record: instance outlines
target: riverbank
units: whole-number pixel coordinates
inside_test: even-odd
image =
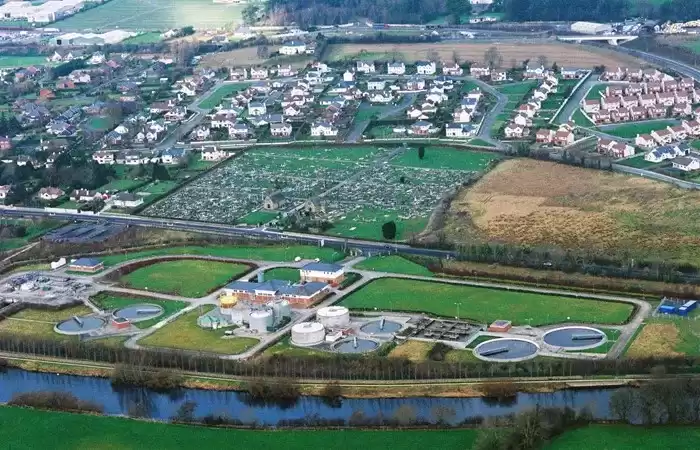
[[[393,381],[389,382],[362,380],[353,382],[341,381],[334,383],[340,387],[343,397],[359,399],[381,398],[385,399],[411,397],[458,398],[480,398],[489,396],[484,387],[499,384],[507,385],[510,390],[525,393],[552,393],[569,389],[589,388],[594,389],[615,388],[626,385],[636,384],[639,380],[635,378],[599,378],[586,380],[579,377],[530,380],[506,379],[437,380],[421,382]],[[3,354],[2,358],[6,359],[16,368],[34,372],[104,378],[110,378],[114,369],[113,365],[77,361],[39,359]],[[217,391],[245,391],[248,379],[236,379],[215,375],[183,373],[182,388],[199,389]],[[298,384],[301,395],[310,396],[323,395],[325,389],[331,381],[322,383],[306,380],[293,380]],[[286,384],[290,380],[281,380]]]

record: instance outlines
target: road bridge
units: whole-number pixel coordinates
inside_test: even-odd
[[[596,35],[592,36],[556,36],[557,40],[568,42],[574,42],[578,43],[596,41],[609,43],[611,45],[616,46],[620,43],[624,43],[629,42],[638,38],[638,36],[634,35]]]

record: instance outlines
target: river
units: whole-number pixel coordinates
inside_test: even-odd
[[[608,389],[580,390],[568,390],[541,394],[521,393],[511,401],[503,403],[481,398],[450,398],[414,397],[391,399],[343,399],[340,405],[332,406],[319,397],[304,396],[292,404],[284,405],[271,404],[261,405],[248,402],[247,393],[193,389],[182,389],[175,393],[160,393],[141,388],[113,388],[109,379],[101,378],[25,371],[20,369],[10,369],[0,374],[0,402],[8,402],[15,393],[43,391],[59,391],[70,392],[80,399],[102,404],[107,415],[126,415],[134,404],[146,405],[146,415],[152,419],[169,420],[185,401],[196,402],[195,416],[202,417],[211,414],[227,416],[247,423],[255,421],[273,427],[281,421],[302,419],[315,416],[325,419],[349,419],[354,412],[361,411],[365,417],[392,417],[399,407],[408,405],[418,418],[427,421],[434,421],[434,413],[438,407],[449,408],[455,412],[449,422],[457,423],[476,417],[500,416],[537,406],[567,407],[578,410],[587,406],[596,419],[610,419],[609,400],[614,390]]]

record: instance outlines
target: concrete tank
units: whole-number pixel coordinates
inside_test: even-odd
[[[326,307],[320,308],[317,312],[317,320],[323,325],[328,328],[343,328],[349,326],[350,320],[350,316],[348,308],[340,306],[332,306],[330,307]]]
[[[316,322],[304,322],[295,325],[292,327],[291,336],[291,340],[293,344],[303,346],[317,345],[325,341],[325,330],[323,324]]]
[[[268,310],[258,310],[250,313],[249,323],[249,327],[251,330],[255,330],[262,333],[267,332],[269,327],[270,329],[273,325],[273,316],[272,311]]]

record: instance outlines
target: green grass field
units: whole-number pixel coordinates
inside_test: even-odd
[[[121,42],[121,44],[145,44],[156,43],[162,41],[163,39],[159,31],[149,32],[143,33],[133,37],[127,39]]]
[[[21,336],[27,336],[61,340],[75,340],[77,337],[61,335],[53,331],[55,324],[77,315],[89,314],[93,311],[83,305],[79,305],[55,311],[31,309],[25,309],[0,322],[0,333],[6,333]]]
[[[526,81],[501,85],[495,88],[500,92],[507,95],[518,95],[522,97],[526,94],[531,90],[536,87],[538,83],[534,80]]]
[[[248,265],[216,261],[194,260],[176,260],[156,263],[138,269],[122,277],[120,282],[131,288],[178,295],[186,297],[197,298],[202,297],[217,288],[224,285],[231,280],[240,276],[250,269]]]
[[[204,306],[195,309],[184,314],[154,333],[139,341],[140,344],[145,346],[189,350],[223,354],[240,354],[258,343],[258,339],[243,337],[225,337],[225,329],[212,330],[199,327],[197,323],[198,317],[212,310],[213,306]]]
[[[216,90],[211,95],[200,102],[199,107],[205,109],[212,109],[219,105],[224,98],[228,97],[237,92],[246,89],[251,83],[234,83],[232,84],[227,84],[223,85]]]
[[[137,322],[134,324],[139,328],[145,329],[163,320],[184,308],[189,304],[187,302],[153,299],[148,297],[135,297],[122,294],[106,292],[102,292],[92,297],[91,300],[98,308],[105,310],[115,310],[136,304],[143,304],[145,303],[158,305],[162,307],[164,312],[161,316],[153,319]]]
[[[281,267],[268,270],[264,272],[264,278],[267,280],[272,280],[272,279],[289,281],[297,284],[300,280],[300,270],[296,268],[286,267]]]
[[[470,171],[483,171],[493,161],[500,158],[496,153],[461,150],[429,146],[425,148],[424,158],[421,160],[418,156],[418,147],[410,149],[389,161],[393,166],[414,167],[443,170],[448,169]]]
[[[144,31],[163,30],[192,26],[196,29],[208,29],[219,28],[228,24],[241,23],[241,12],[245,5],[233,4],[218,4],[208,0],[113,0],[104,4],[54,23],[52,26],[64,31],[110,30],[116,28],[128,30]]]
[[[553,440],[551,444],[545,447],[548,450],[582,450],[594,447],[601,450],[682,450],[700,447],[700,427],[677,427],[669,426],[648,428],[644,427],[623,425],[592,425],[585,427],[572,430]]]
[[[268,222],[278,217],[279,213],[271,211],[257,210],[259,211],[254,211],[246,215],[240,219],[241,223],[252,225],[263,224]]]
[[[188,246],[174,247],[136,252],[129,252],[101,257],[106,268],[131,260],[149,257],[169,255],[189,255],[222,257],[226,258],[268,261],[292,261],[297,257],[304,259],[314,259],[318,258],[325,262],[335,262],[343,259],[346,255],[333,249],[298,245],[286,247],[279,246],[257,247],[238,247],[216,246],[205,247],[197,246]]]
[[[399,219],[396,213],[389,211],[382,211],[370,209],[365,209],[361,211],[347,214],[343,220],[337,220],[333,222],[333,227],[326,231],[327,234],[351,238],[379,240],[384,240],[381,229],[383,223],[390,221],[395,221],[397,228],[396,240],[408,239],[411,235],[420,233],[424,230],[428,222],[428,218],[416,218],[408,220]]]
[[[0,58],[0,68],[14,68],[46,65],[48,64],[47,60],[45,56],[23,56],[1,55]]]
[[[628,319],[634,307],[628,304],[527,293],[474,287],[435,282],[383,278],[371,282],[343,299],[340,304],[352,309],[375,309],[396,311],[423,312],[440,316],[466,318],[486,323],[499,319],[511,320],[516,325],[537,325],[571,322],[610,324],[622,323]]]
[[[430,277],[435,276],[427,268],[397,255],[391,255],[389,256],[379,256],[369,258],[353,266],[355,269],[373,271],[393,273]]]
[[[3,445],[14,450],[33,450],[43,448],[55,450],[89,449],[94,450],[141,450],[145,449],[176,450],[200,448],[204,445],[213,448],[231,448],[232,444],[241,449],[279,448],[282,444],[286,450],[307,450],[311,448],[330,449],[354,449],[360,442],[364,450],[384,450],[390,448],[399,448],[403,450],[424,450],[439,441],[440,450],[461,450],[471,448],[477,433],[476,429],[444,430],[393,430],[389,431],[345,430],[280,430],[270,431],[240,430],[177,425],[112,417],[74,414],[9,407],[0,407],[0,420],[3,424]]]
[[[662,120],[658,121],[653,121],[642,123],[637,123],[625,125],[621,125],[617,127],[604,129],[606,133],[617,137],[632,139],[641,134],[647,134],[655,130],[659,130],[664,129],[668,126],[675,126],[678,122],[667,120]]]
[[[601,98],[601,94],[603,96],[608,84],[604,83],[600,83],[592,86],[592,88],[586,93],[585,100],[596,100]]]
[[[595,124],[585,116],[581,110],[582,109],[576,109],[572,115],[571,118],[575,123],[576,125],[586,127],[595,127]]]
[[[363,121],[367,121],[371,120],[373,116],[378,115],[387,108],[384,106],[377,106],[366,104],[362,104],[355,114],[355,121],[358,122]]]

